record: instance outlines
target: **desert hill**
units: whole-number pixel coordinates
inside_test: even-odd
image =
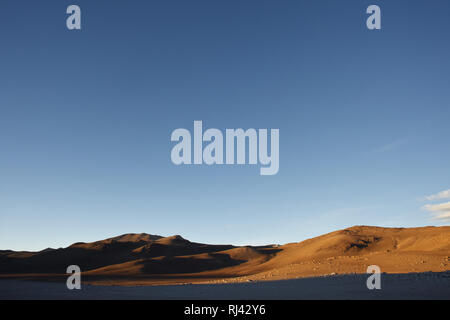
[[[75,264],[80,266],[85,280],[94,283],[141,284],[153,284],[199,282],[222,282],[270,280],[348,273],[365,273],[367,266],[374,264],[380,266],[382,272],[393,273],[400,273],[450,270],[450,227],[390,228],[363,226],[355,226],[296,243],[292,243],[280,246],[271,245],[254,247],[250,246],[214,245],[191,242],[178,235],[169,237],[146,234],[126,234],[116,237],[89,243],[76,243],[66,248],[56,249],[47,249],[37,252],[16,252],[9,250],[0,250],[0,277],[55,278],[66,277],[65,272],[68,265]]]
[[[74,264],[80,266],[81,270],[90,270],[130,261],[152,257],[169,257],[220,251],[234,247],[230,245],[212,245],[193,243],[184,239],[180,236],[164,237],[147,234],[125,234],[120,236],[89,243],[78,242],[68,246],[70,247],[51,250],[45,250],[37,252],[16,252],[8,250],[0,252],[0,273],[60,273],[69,265]]]

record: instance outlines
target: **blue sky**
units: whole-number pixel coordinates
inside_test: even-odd
[[[403,227],[448,224],[445,220],[436,220],[422,207],[431,203],[424,198],[450,188],[450,133],[450,40],[450,3],[446,0],[420,1],[257,1],[253,0],[87,1],[42,1],[1,0],[0,9],[0,249],[32,250],[65,246],[77,241],[92,241],[133,231],[165,235],[179,234],[194,242],[252,244],[293,242],[357,224]],[[170,160],[171,132],[178,127],[192,130],[193,120],[202,120],[205,128],[280,128],[280,170],[276,176],[260,176],[258,166],[174,166]],[[65,25],[66,9],[69,4],[78,4],[82,11],[82,31],[68,31]],[[367,6],[378,3],[382,12],[382,31],[369,31],[365,24]]]

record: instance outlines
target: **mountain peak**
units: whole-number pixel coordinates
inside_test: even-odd
[[[158,241],[157,242],[161,244],[186,244],[190,243],[190,241],[183,238],[182,236],[178,235],[175,235],[171,236],[158,239]]]
[[[149,242],[157,240],[163,238],[162,236],[149,234],[145,233],[128,233],[126,234],[122,234],[122,235],[107,239],[105,240],[111,240],[119,242],[138,242],[142,241]]]

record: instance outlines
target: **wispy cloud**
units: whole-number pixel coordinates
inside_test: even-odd
[[[444,199],[450,199],[450,189],[448,190],[442,191],[436,194],[428,196],[425,197],[425,199],[430,201]]]
[[[435,204],[429,204],[422,207],[425,210],[433,213],[434,215],[434,219],[438,220],[447,221],[445,222],[450,221],[450,202],[445,202],[447,203]]]
[[[400,146],[404,144],[406,141],[406,139],[397,139],[397,140],[374,149],[373,152],[376,153],[382,153],[391,151],[396,149]]]

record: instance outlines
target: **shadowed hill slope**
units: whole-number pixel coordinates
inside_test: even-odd
[[[147,234],[125,234],[120,236],[89,243],[78,242],[73,244],[66,248],[36,252],[16,252],[8,250],[0,252],[0,273],[64,273],[68,265],[76,265],[80,266],[81,270],[86,271],[111,265],[118,264],[139,259],[164,256],[165,257],[182,256],[220,251],[232,248],[234,247],[230,245],[211,245],[195,243],[186,240],[179,236],[164,237]]]

